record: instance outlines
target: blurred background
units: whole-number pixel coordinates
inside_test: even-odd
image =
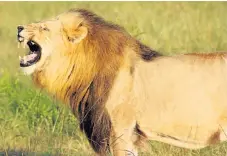
[[[69,109],[44,91],[36,88],[32,85],[30,77],[23,76],[19,69],[19,60],[18,56],[25,51],[23,48],[17,49],[17,25],[35,22],[53,17],[71,8],[84,8],[93,11],[107,20],[124,26],[130,34],[149,46],[165,55],[170,55],[197,52],[201,53],[227,51],[227,2],[0,2],[0,105],[0,155],[42,155],[40,156],[59,155],[92,156],[94,154],[88,145],[87,141],[84,136],[80,133],[76,119],[74,118]],[[145,152],[141,151],[141,156],[227,156],[227,144],[224,143],[200,150],[187,150],[152,141]]]

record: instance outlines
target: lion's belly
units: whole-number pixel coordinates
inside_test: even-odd
[[[227,129],[227,74],[227,70],[223,68],[224,66],[219,62],[212,65],[199,63],[190,65],[184,62],[174,60],[162,62],[162,59],[153,63],[142,64],[138,66],[138,69],[135,74],[135,85],[134,93],[137,98],[139,112],[137,118],[137,120],[142,130],[152,139],[161,141],[184,147],[193,148],[200,148],[205,146],[214,142],[218,142],[227,138],[224,131],[223,130]]]

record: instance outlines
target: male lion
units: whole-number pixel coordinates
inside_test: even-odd
[[[18,26],[18,41],[28,45],[30,49],[28,55],[20,59],[20,65],[23,71],[28,74],[32,74],[34,82],[39,86],[47,89],[50,93],[54,94],[60,99],[69,104],[73,112],[78,118],[80,122],[80,128],[86,135],[95,152],[99,155],[105,155],[109,152],[116,156],[131,155],[137,155],[137,147],[140,142],[144,140],[155,140],[186,148],[195,149],[203,147],[226,140],[227,124],[227,82],[226,53],[197,54],[193,54],[174,56],[162,56],[141,43],[127,33],[124,29],[117,25],[109,23],[98,16],[86,10],[80,9],[72,9],[52,19],[37,23],[22,26]]]

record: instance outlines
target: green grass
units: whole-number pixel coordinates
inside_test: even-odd
[[[67,155],[86,156],[93,155],[92,151],[88,145],[86,138],[80,133],[77,122],[68,108],[43,91],[34,88],[29,77],[24,76],[19,72],[18,59],[19,53],[23,53],[24,49],[17,49],[16,32],[17,25],[24,24],[45,19],[56,15],[70,8],[86,8],[94,11],[108,20],[121,25],[125,27],[128,32],[148,45],[164,54],[168,55],[192,52],[200,52],[223,51],[227,50],[227,20],[226,16],[227,10],[227,3],[223,2],[0,2],[0,45],[1,49],[0,54],[0,155],[13,155],[13,153],[29,155],[39,155],[43,156],[52,155]],[[139,153],[144,156],[227,156],[227,144],[223,143],[218,145],[199,150],[187,150],[152,141],[146,152]]]

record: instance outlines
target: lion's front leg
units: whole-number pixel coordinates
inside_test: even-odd
[[[119,132],[115,132],[111,138],[110,145],[111,152],[113,156],[138,156],[138,152],[134,144],[134,142],[132,136],[133,131],[129,129]]]
[[[135,130],[136,124],[135,115],[133,110],[130,110],[130,107],[127,107],[128,110],[127,111],[121,107],[119,106],[112,112],[111,116],[112,120],[112,127],[110,139],[110,149],[113,156],[137,156],[138,154],[137,150],[134,144],[137,140],[137,138],[135,134]]]

